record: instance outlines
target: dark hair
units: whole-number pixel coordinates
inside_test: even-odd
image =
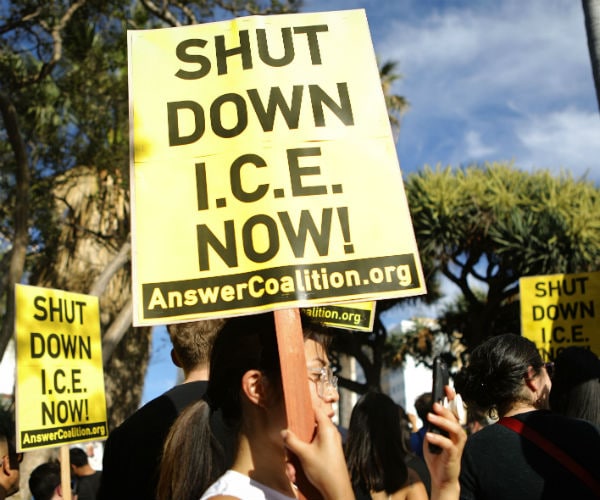
[[[473,350],[471,354],[468,366],[462,370],[459,376],[455,378],[455,386],[467,405],[475,403],[479,408],[491,415],[496,412],[501,416],[505,414],[514,403],[523,400],[522,390],[529,367],[532,367],[535,373],[539,373],[543,365],[541,357],[534,343],[526,338],[512,334],[502,334],[488,339]]]
[[[74,465],[78,467],[81,467],[88,464],[88,457],[84,450],[78,447],[74,447],[69,449],[70,461],[71,465]]]
[[[223,325],[225,319],[208,319],[167,325],[167,329],[175,352],[181,364],[184,371],[188,372],[200,366],[208,365],[214,340],[218,332]]]
[[[184,410],[175,421],[164,444],[157,493],[157,499],[196,500],[225,470],[226,461],[219,441],[212,432],[210,423],[214,413],[219,412],[223,422],[234,432],[238,430],[242,417],[241,379],[247,371],[255,369],[261,371],[281,394],[281,373],[276,331],[273,313],[265,313],[255,315],[236,317],[227,320],[217,335],[212,348],[208,386],[203,399]],[[301,316],[304,339],[312,339],[323,344],[327,336],[327,329]]]
[[[432,404],[432,392],[426,392],[417,397],[414,403],[415,409],[419,417],[425,426],[427,415],[431,410]],[[414,429],[415,433],[418,429]]]
[[[19,461],[17,456],[15,438],[15,424],[13,411],[6,408],[0,405],[0,441],[6,441],[7,451],[8,452],[10,468],[14,470],[19,469]]]
[[[482,426],[487,426],[490,422],[488,418],[487,412],[479,408],[472,402],[467,409],[466,417],[466,421],[467,425],[477,423]]]
[[[159,479],[156,491],[156,498],[160,500],[196,500],[201,497],[206,488],[216,480],[225,470],[225,460],[222,446],[216,439],[208,424],[210,408],[204,400],[199,400],[186,407],[180,414],[172,426],[163,446]]]
[[[408,415],[403,407],[399,405],[395,405],[397,406],[399,416],[400,430],[402,445],[402,451],[406,454],[412,454],[410,443],[410,436],[412,432],[411,425]]]
[[[280,380],[280,369],[275,326],[272,313],[262,314],[232,318],[227,321],[215,340],[211,356],[209,381],[204,399],[207,401],[212,410],[221,410],[224,421],[230,425],[235,426],[241,418],[241,405],[240,382],[245,372],[254,369],[259,370],[274,382]]]
[[[47,462],[39,465],[32,471],[28,482],[30,490],[35,500],[51,500],[55,490],[61,484],[61,477],[60,464],[57,462]]]
[[[582,347],[571,346],[559,352],[554,362],[554,373],[552,381],[552,387],[549,398],[551,409],[556,412],[571,417],[584,419],[600,426],[600,359],[592,352]]]
[[[389,495],[403,487],[408,479],[408,470],[404,461],[406,454],[403,447],[398,407],[390,397],[382,393],[370,391],[363,395],[356,404],[353,409],[350,420],[345,448],[347,462],[353,486],[355,490],[367,492],[384,490]]]

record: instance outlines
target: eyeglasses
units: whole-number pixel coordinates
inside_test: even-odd
[[[338,377],[333,375],[331,367],[323,367],[319,369],[309,369],[309,374],[313,376],[308,378],[316,384],[317,392],[318,396],[323,400],[329,392],[326,391],[330,390],[334,391],[337,390],[338,382]]]
[[[546,362],[548,363],[544,363],[543,367],[544,367],[550,379],[552,379],[554,374],[554,362]]]

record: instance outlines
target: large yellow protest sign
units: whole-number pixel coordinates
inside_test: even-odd
[[[562,349],[571,346],[587,347],[600,357],[600,315],[595,312],[600,310],[600,272],[589,272],[591,273],[561,274],[523,277],[519,280],[521,307],[521,325],[522,335],[535,342],[543,357],[552,361]]]
[[[17,446],[22,451],[55,446],[62,444],[104,439],[108,436],[100,332],[98,297],[32,286],[16,285],[16,320],[15,324],[17,365],[16,405]]]
[[[130,98],[134,324],[146,325],[288,307],[302,307],[349,300],[367,300],[425,294],[424,281],[366,17],[363,9],[321,13],[250,17],[186,27],[128,32]]]

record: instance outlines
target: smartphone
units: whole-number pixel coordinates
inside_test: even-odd
[[[449,384],[449,373],[448,366],[440,356],[435,356],[433,364],[432,397],[432,406],[434,402],[443,402],[445,395],[444,387]],[[448,434],[432,424],[427,422],[427,431],[445,435]],[[441,452],[441,448],[435,445],[428,444],[430,452],[437,454]]]

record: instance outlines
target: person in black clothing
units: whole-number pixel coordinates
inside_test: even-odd
[[[100,484],[102,473],[93,469],[89,463],[87,455],[83,449],[74,447],[69,450],[71,470],[75,477],[76,487],[78,494],[78,500],[96,500],[97,494]]]
[[[111,432],[106,442],[103,457],[103,468],[101,484],[98,494],[98,500],[154,500],[158,477],[162,446],[172,424],[185,407],[202,398],[206,390],[209,371],[210,353],[215,336],[224,323],[220,318],[186,323],[167,325],[173,347],[171,354],[174,364],[183,369],[184,381],[142,407]]]
[[[543,362],[534,343],[521,336],[506,334],[490,338],[472,351],[469,364],[455,379],[455,386],[468,406],[473,403],[501,419],[468,437],[462,459],[460,478],[460,499],[465,500],[485,499],[489,500],[586,499],[600,499],[600,472],[597,455],[600,445],[600,429],[589,422],[552,413],[548,408],[551,386],[551,364]]]
[[[554,361],[554,372],[552,390],[550,394],[550,406],[553,411],[570,417],[583,419],[600,426],[600,359],[591,351],[581,346],[571,346],[560,351]]]

